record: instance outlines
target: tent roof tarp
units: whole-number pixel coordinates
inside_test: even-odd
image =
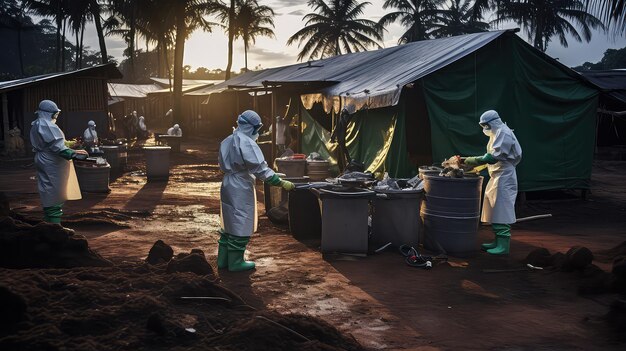
[[[206,95],[223,91],[231,87],[246,88],[256,88],[268,85],[277,85],[300,82],[331,82],[335,84],[320,90],[319,94],[303,95],[304,106],[308,108],[315,102],[323,102],[327,112],[333,107],[337,110],[341,107],[333,104],[333,96],[342,96],[342,107],[355,111],[364,107],[373,108],[397,105],[401,91],[404,86],[456,61],[481,48],[508,31],[504,30],[465,35],[441,39],[420,41],[384,49],[346,54],[315,61],[257,71],[251,71],[220,84],[196,91],[195,95]]]
[[[119,79],[123,77],[120,71],[116,67],[114,63],[108,63],[86,68],[80,69],[74,71],[53,73],[29,77],[10,81],[0,82],[0,92],[4,92],[8,91],[21,89],[32,85],[36,85],[44,82],[71,77],[90,76],[103,76],[109,79]]]
[[[154,84],[134,84],[112,83],[108,83],[110,97],[142,98],[145,98],[148,93],[160,90],[163,88],[158,85]]]
[[[183,86],[194,85],[210,85],[217,84],[223,82],[223,80],[203,80],[187,79],[183,79],[182,84]],[[161,78],[151,77],[150,79],[155,82],[163,86],[169,87],[170,85],[170,79],[168,78]]]
[[[606,92],[612,97],[626,103],[626,70],[599,70],[597,71],[586,71],[580,72],[587,80],[599,87]]]

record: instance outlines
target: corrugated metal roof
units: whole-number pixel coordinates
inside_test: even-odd
[[[161,86],[154,84],[134,84],[112,83],[108,83],[110,97],[115,97],[140,98],[145,98],[148,93],[157,91],[162,90]]]
[[[28,86],[39,84],[46,81],[67,78],[67,77],[88,75],[94,73],[104,73],[107,78],[112,79],[119,79],[123,77],[120,71],[116,67],[115,63],[109,63],[67,72],[61,72],[41,75],[9,81],[0,82],[0,92],[2,92],[21,89]]]
[[[361,52],[337,56],[321,60],[258,71],[249,72],[217,85],[195,91],[193,95],[207,95],[225,90],[230,87],[255,88],[271,85],[276,86],[287,83],[308,82],[321,82],[336,83],[322,90],[317,94],[302,95],[305,106],[317,101],[324,103],[326,109],[330,110],[335,96],[341,97],[342,105],[350,110],[357,110],[367,106],[371,108],[389,106],[397,104],[402,88],[407,84],[415,81],[464,57],[483,47],[510,30],[505,30],[465,35],[440,39],[420,41],[379,50]]]
[[[213,85],[214,84],[210,83],[208,84],[187,85],[183,85],[182,90],[182,91],[184,95],[188,95],[188,92],[191,92],[200,89],[209,87]],[[173,92],[173,88],[166,88],[154,91],[148,93],[148,95],[165,94],[169,94]]]

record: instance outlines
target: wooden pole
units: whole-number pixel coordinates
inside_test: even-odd
[[[276,141],[277,127],[275,122],[276,118],[275,119],[276,113],[276,102],[277,104],[275,90],[274,90],[272,91],[271,92],[272,96],[271,97],[271,124],[272,128],[271,139],[271,159],[269,164],[273,164],[276,157]]]

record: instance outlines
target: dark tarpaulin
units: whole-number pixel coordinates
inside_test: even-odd
[[[397,106],[360,111],[354,114],[348,126],[346,141],[348,149],[352,158],[365,164],[366,170],[375,174],[377,178],[381,178],[387,171],[391,177],[405,178],[414,176],[417,172],[415,166],[410,163],[406,148],[406,141],[404,104],[402,100]],[[309,113],[306,109],[302,109],[302,149],[305,154],[317,152],[326,158],[330,158],[332,163],[336,166],[336,153],[337,145],[330,142],[330,132],[322,127]]]
[[[433,160],[440,160],[455,154],[468,155],[484,155],[487,141],[478,124],[479,117],[485,110],[496,109],[504,121],[515,131],[523,150],[523,158],[517,170],[520,191],[574,188],[589,189],[594,148],[595,128],[595,115],[599,93],[591,85],[583,84],[574,72],[555,62],[548,60],[516,36],[503,36],[475,53],[426,77],[422,81],[432,128]]]

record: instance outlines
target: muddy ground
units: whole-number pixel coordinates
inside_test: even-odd
[[[286,227],[274,226],[264,215],[260,219],[259,231],[254,235],[248,248],[248,256],[257,262],[257,270],[247,273],[216,272],[220,282],[257,310],[318,317],[347,334],[369,349],[447,350],[452,349],[559,350],[624,349],[625,345],[608,326],[603,318],[618,295],[612,293],[581,295],[577,292],[582,274],[547,270],[539,272],[484,273],[484,269],[518,268],[529,252],[540,247],[563,252],[576,245],[586,246],[594,252],[611,248],[626,240],[626,187],[623,183],[626,162],[595,162],[593,177],[593,192],[585,202],[574,193],[556,196],[552,199],[535,200],[530,195],[517,216],[551,213],[553,218],[522,223],[514,226],[510,257],[492,257],[482,252],[471,258],[451,258],[427,271],[407,266],[398,252],[390,251],[363,258],[343,255],[321,256],[318,240],[298,241],[293,238]],[[145,166],[141,152],[130,152],[128,170],[113,182],[110,194],[86,194],[82,200],[67,203],[64,209],[67,216],[64,225],[85,236],[91,249],[118,265],[131,265],[144,260],[153,243],[160,239],[172,246],[176,254],[198,248],[204,251],[210,263],[214,265],[217,249],[220,175],[216,160],[216,141],[193,139],[182,144],[183,154],[172,156],[172,172],[168,182],[148,183],[144,174]],[[0,191],[7,194],[15,211],[26,216],[41,217],[33,167],[26,162],[3,163],[0,172]],[[0,278],[3,283],[17,277],[21,271],[1,270]],[[605,270],[611,270],[611,262],[605,260],[593,262]],[[487,240],[491,235],[488,227],[480,229],[481,240]],[[95,225],[88,219],[97,214],[100,219]]]

